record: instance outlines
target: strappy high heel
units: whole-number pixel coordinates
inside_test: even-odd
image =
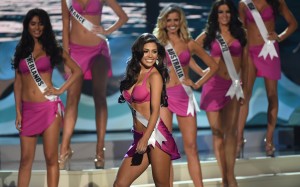
[[[59,164],[59,169],[62,170],[69,170],[70,168],[70,160],[72,156],[74,153],[74,151],[70,148],[64,155],[60,155],[59,158],[58,162]]]
[[[102,154],[100,154],[104,156],[100,156],[98,152],[97,155],[96,154],[94,159],[95,169],[104,169],[105,161],[104,155],[105,149],[104,147],[102,150]]]
[[[238,143],[236,153],[236,158],[244,158],[244,147],[247,141],[244,137],[242,140],[242,143]]]
[[[268,157],[274,157],[275,155],[275,150],[276,150],[272,142],[269,142],[265,139],[267,138],[264,139],[265,145],[265,149],[267,158]]]

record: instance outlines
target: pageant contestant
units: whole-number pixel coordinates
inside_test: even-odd
[[[108,78],[112,76],[110,49],[109,48],[106,36],[110,34],[118,29],[127,22],[128,18],[126,14],[119,5],[116,0],[62,0],[63,39],[63,43],[64,49],[68,49],[70,55],[81,68],[85,76],[76,84],[74,84],[68,89],[67,94],[68,94],[64,122],[64,126],[62,140],[60,150],[59,163],[60,169],[67,169],[68,163],[72,156],[73,152],[70,146],[71,137],[75,127],[78,111],[78,105],[80,98],[81,90],[83,79],[88,80],[92,80],[93,93],[95,108],[95,117],[97,137],[96,152],[94,163],[96,169],[103,169],[105,164],[104,155],[105,136],[108,116],[107,110],[106,95],[107,84]],[[100,25],[104,3],[108,5],[114,12],[117,16],[117,21],[107,29]],[[67,76],[70,74],[68,68],[65,68]]]
[[[219,65],[219,70],[214,76],[203,85],[200,104],[200,109],[205,110],[212,131],[214,151],[221,171],[223,187],[237,187],[237,184],[234,173],[237,140],[236,136],[237,132],[237,121],[239,113],[240,104],[242,104],[244,97],[242,86],[242,81],[241,76],[245,78],[247,67],[246,33],[238,16],[238,11],[231,0],[218,0],[213,3],[204,32],[199,35],[196,40],[201,46],[210,51],[211,56]]]
[[[169,77],[167,69],[163,62],[165,58],[165,49],[159,42],[154,35],[148,33],[144,33],[135,41],[132,47],[132,57],[129,59],[124,80],[121,81],[120,90],[122,94],[118,102],[127,102],[132,112],[133,118],[133,128],[132,130],[134,139],[132,144],[128,150],[118,172],[114,185],[114,187],[129,187],[147,168],[151,164],[153,179],[156,187],[169,187],[171,160],[180,158],[177,147],[172,135],[160,117],[160,108],[167,106],[167,100],[165,84]]]
[[[291,35],[297,29],[297,21],[289,9],[284,0],[242,0],[239,4],[240,17],[247,31],[247,36],[249,49],[248,52],[249,70],[247,78],[247,83],[245,103],[241,108],[238,123],[238,139],[237,156],[246,141],[243,136],[244,127],[247,119],[249,104],[253,87],[256,77],[263,77],[265,83],[268,101],[267,121],[267,130],[265,138],[265,148],[266,156],[274,156],[275,148],[273,144],[273,134],[277,120],[278,110],[278,96],[277,85],[278,81],[281,77],[281,70],[279,50],[279,42],[281,42]],[[276,18],[280,13],[289,25],[286,28],[283,32],[277,34],[275,30]]]
[[[192,39],[188,29],[187,21],[184,12],[178,5],[170,4],[162,9],[158,18],[154,34],[164,46],[167,53],[167,65],[169,69],[170,80],[167,84],[168,106],[161,109],[161,117],[170,131],[172,131],[173,113],[176,114],[179,127],[182,135],[184,146],[184,150],[187,156],[188,167],[191,178],[193,181],[195,187],[203,187],[201,169],[198,155],[197,138],[197,126],[196,113],[198,106],[191,88],[197,89],[203,85],[218,69],[217,65],[211,57]],[[202,70],[190,57],[195,54],[200,58],[208,65],[209,69],[196,83],[189,79],[189,70],[191,69],[200,75],[202,74]]]
[[[57,43],[50,21],[49,15],[43,9],[32,9],[26,15],[23,22],[23,29],[20,42],[17,45],[12,64],[15,71],[15,78],[14,89],[16,108],[16,127],[20,133],[21,157],[18,178],[18,187],[28,187],[30,182],[31,171],[34,158],[37,140],[38,135],[42,135],[47,172],[47,183],[48,187],[57,187],[59,180],[58,151],[60,128],[62,124],[64,107],[59,97],[65,90],[71,86],[74,82],[79,80],[82,73],[79,67]],[[72,74],[60,88],[55,88],[52,82],[52,74],[54,66],[63,61],[72,73]]]

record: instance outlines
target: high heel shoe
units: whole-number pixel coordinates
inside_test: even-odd
[[[94,162],[95,166],[95,169],[104,169],[105,161],[104,154],[105,148],[103,148],[102,151],[103,151],[102,154],[98,155],[100,154],[98,152],[95,156]],[[102,156],[99,155],[104,155]]]
[[[265,145],[265,149],[267,158],[268,157],[274,157],[275,155],[275,150],[276,150],[272,142],[269,142],[265,139],[267,138],[264,139]]]
[[[59,158],[58,162],[59,164],[59,169],[62,170],[69,170],[70,168],[70,160],[72,156],[74,153],[75,152],[71,149],[69,149],[64,155],[60,155]]]
[[[238,142],[236,152],[236,158],[244,158],[244,147],[247,141],[245,138],[243,138],[241,143]]]

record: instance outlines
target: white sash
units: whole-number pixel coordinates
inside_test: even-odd
[[[180,81],[182,81],[184,78],[185,77],[184,72],[179,59],[177,55],[170,42],[169,41],[165,48],[168,54],[174,69],[177,76]],[[192,90],[191,87],[187,86],[188,85],[181,84],[189,98],[187,113],[187,115],[190,114],[194,117],[195,109],[198,113],[200,110]]]
[[[230,96],[232,100],[235,94],[238,101],[239,99],[240,98],[244,98],[244,96],[242,88],[240,84],[240,78],[235,69],[233,62],[232,57],[229,50],[228,46],[226,42],[222,36],[218,31],[216,34],[216,38],[219,44],[222,51],[223,58],[227,68],[229,74],[232,81],[232,83],[227,93],[226,92],[226,96]]]
[[[41,92],[44,93],[44,91],[47,87],[47,86],[40,75],[36,67],[34,59],[31,53],[25,60],[31,75],[36,84]],[[44,95],[48,100],[52,101],[56,101],[57,97],[56,95]]]
[[[156,125],[148,141],[148,145],[153,145],[151,146],[155,147],[155,143],[156,141],[158,142],[160,146],[162,146],[162,142],[167,140],[163,135],[158,129],[158,125],[160,121],[160,118],[157,119]],[[133,115],[134,116],[138,119],[137,120],[141,122],[146,128],[148,124],[148,121],[142,114],[137,111],[127,102],[127,103],[131,110]]]
[[[275,40],[268,40],[268,32],[260,14],[256,8],[252,0],[243,0],[243,1],[247,6],[251,13],[254,19],[259,31],[265,42],[263,47],[259,55],[259,57],[263,56],[265,60],[269,53],[271,59],[273,59],[273,57],[278,57],[278,55],[274,45]]]
[[[91,31],[93,27],[93,23],[92,23],[88,20],[86,19],[73,8],[71,0],[66,0],[66,4],[68,9],[69,10],[71,15],[82,25],[88,30]],[[108,40],[105,35],[99,34],[95,34],[99,37],[108,42]]]

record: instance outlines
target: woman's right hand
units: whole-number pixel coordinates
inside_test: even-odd
[[[20,114],[17,114],[15,122],[16,129],[20,132],[22,131],[21,126],[22,128],[21,123],[22,125],[21,121],[22,123],[22,118]]]
[[[146,152],[148,144],[148,140],[146,138],[142,137],[138,142],[136,149],[136,153],[142,154]]]

